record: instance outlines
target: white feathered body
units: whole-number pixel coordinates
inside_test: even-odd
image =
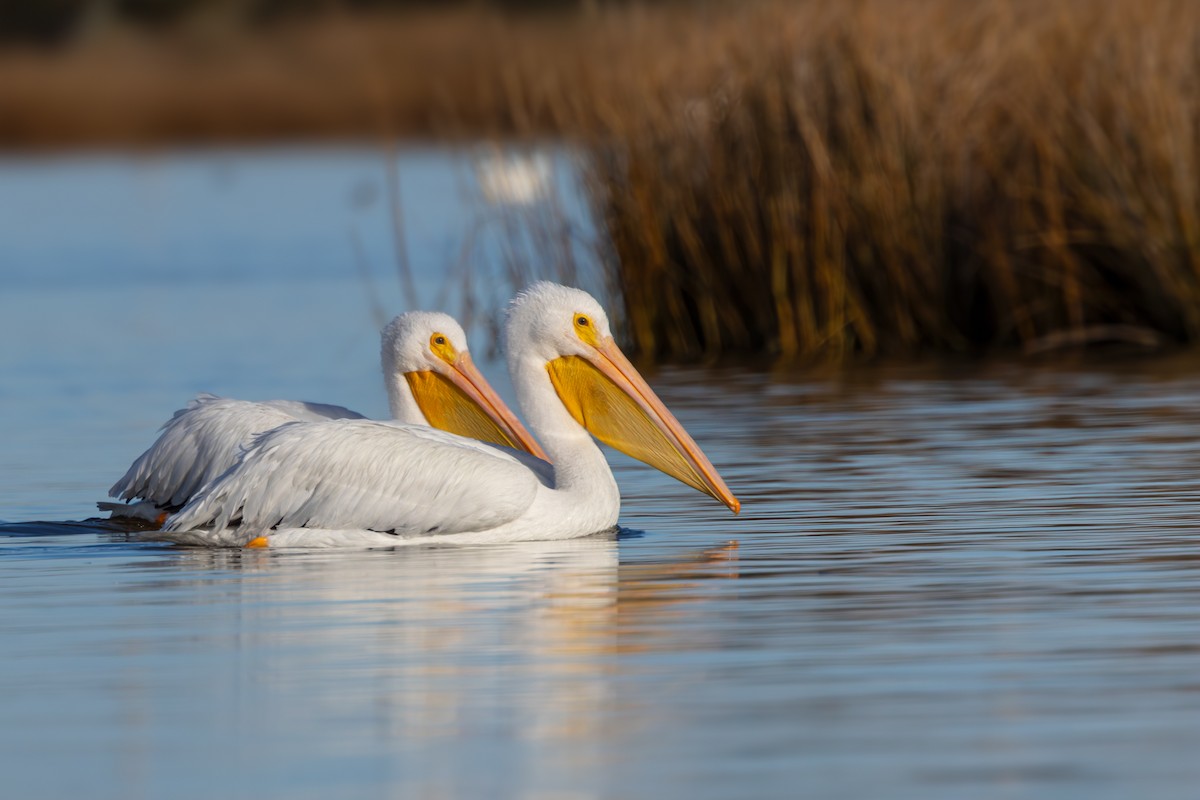
[[[206,484],[232,467],[254,436],[288,422],[363,419],[362,415],[340,406],[285,400],[251,402],[217,397],[206,392],[181,409],[163,426],[161,435],[130,467],[124,476],[110,489],[109,496],[144,502],[125,504],[99,502],[100,510],[111,511],[114,517],[133,517],[161,523],[164,510],[180,508]],[[428,424],[405,378],[405,372],[433,368],[446,369],[429,351],[431,335],[445,338],[466,353],[466,334],[453,318],[437,312],[414,311],[399,315],[383,330],[381,338],[381,365],[392,418],[416,425]]]
[[[431,541],[460,543],[573,538],[614,527],[619,509],[619,493],[606,467],[598,484],[589,478],[586,492],[563,491],[550,465],[527,454],[424,427],[387,421],[344,420],[283,425],[258,436],[239,462],[167,521],[160,538],[183,543],[237,546],[269,533],[272,546],[397,545]],[[595,456],[603,465],[603,457],[594,445]]]
[[[161,435],[130,467],[126,473],[109,491],[110,496],[126,500],[141,499],[158,508],[179,508],[207,483],[230,468],[255,435],[289,422],[346,419],[361,419],[362,415],[340,406],[284,400],[256,402],[222,398],[209,394],[201,394],[164,424]]]

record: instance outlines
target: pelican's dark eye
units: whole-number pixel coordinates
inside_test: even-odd
[[[599,333],[589,315],[582,313],[577,313],[573,321],[574,325],[574,332],[579,339],[585,343],[593,346],[597,346],[599,341]]]
[[[437,357],[450,364],[454,364],[459,357],[454,347],[449,341],[446,335],[436,331],[432,333],[429,342],[430,352]]]

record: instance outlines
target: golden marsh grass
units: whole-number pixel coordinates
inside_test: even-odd
[[[1028,350],[1109,340],[1138,343],[1196,342],[1200,329],[1200,7],[1175,2],[1053,2],[864,1],[851,5],[773,4],[717,26],[708,60],[722,65],[700,96],[669,90],[627,103],[593,162],[593,190],[615,250],[631,332],[643,350],[679,358],[756,351],[809,359],[1022,347]]]

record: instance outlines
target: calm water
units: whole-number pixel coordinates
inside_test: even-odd
[[[120,529],[82,520],[169,414],[196,392],[336,401],[380,417],[386,410],[378,373],[376,324],[351,243],[357,236],[386,314],[400,310],[383,189],[386,160],[369,150],[319,150],[0,161],[0,643],[0,795],[17,798],[398,797],[626,798],[643,797],[1185,798],[1200,787],[1200,362],[1180,358],[1103,364],[929,365],[786,374],[736,369],[670,369],[647,375],[744,501],[742,516],[644,466],[613,456],[624,499],[621,534],[560,543],[357,552],[205,551],[131,541]],[[401,158],[404,210],[420,289],[430,303],[466,235],[481,242],[470,263],[484,282],[502,266],[466,158],[425,150]],[[485,372],[508,394],[500,365],[484,361]]]

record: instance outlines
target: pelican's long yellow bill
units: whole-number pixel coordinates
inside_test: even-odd
[[[575,420],[600,440],[628,455],[652,466],[724,503],[736,514],[740,509],[740,503],[732,494],[705,455],[610,338],[596,344],[596,357],[566,356],[549,361],[547,368],[558,395]]]
[[[548,457],[531,433],[527,430],[495,392],[475,366],[468,353],[459,353],[447,376],[431,370],[408,372],[405,376],[418,406],[431,426],[451,433],[525,451],[548,462]]]

